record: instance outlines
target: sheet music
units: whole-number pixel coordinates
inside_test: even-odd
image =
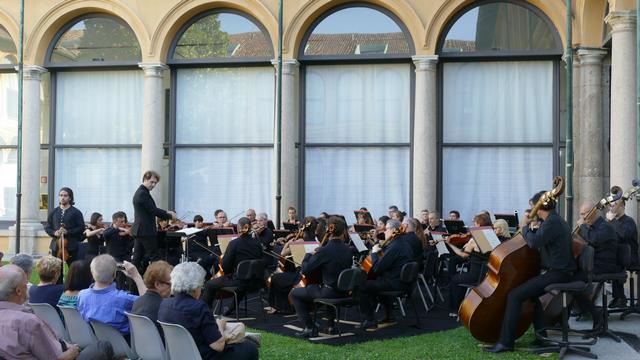
[[[199,228],[201,229],[197,228],[193,227],[194,228],[184,228],[180,230],[175,231],[175,233],[180,233],[185,235],[183,236],[187,236],[187,237],[199,232],[203,231],[205,229]]]
[[[475,240],[482,253],[486,252],[491,251],[500,244],[500,240],[497,237],[492,227],[486,226],[484,227],[479,227],[471,228],[470,230],[474,240]]]
[[[368,249],[360,237],[358,233],[349,233],[350,238],[352,242],[356,248],[358,252],[361,252],[368,251]]]
[[[443,235],[446,233],[438,232],[431,232],[431,235],[434,241],[437,241],[436,246],[437,252],[438,250],[439,255],[447,254],[450,252],[449,251],[446,245],[442,240],[443,240]]]

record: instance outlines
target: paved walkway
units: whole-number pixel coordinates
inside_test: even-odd
[[[640,360],[640,340],[637,338],[640,337],[640,315],[631,315],[626,317],[624,321],[619,320],[619,314],[612,314],[609,318],[609,328],[617,333],[622,333],[623,341],[619,343],[608,337],[599,338],[596,344],[591,347],[591,351],[598,356],[599,360]],[[570,322],[572,328],[581,329],[590,328],[592,322],[576,322],[573,318]],[[563,358],[568,360],[587,359],[583,357],[572,354]],[[624,333],[631,335],[632,336],[624,336]],[[636,339],[631,339],[634,335]]]

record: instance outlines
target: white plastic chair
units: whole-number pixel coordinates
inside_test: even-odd
[[[58,311],[54,307],[47,303],[30,303],[28,304],[34,312],[39,318],[47,323],[54,331],[57,337],[65,340],[70,342],[70,338]]]
[[[129,320],[131,335],[131,341],[132,347],[137,355],[141,358],[147,360],[167,360],[168,356],[158,330],[153,321],[146,317],[125,312]]]
[[[198,349],[190,333],[182,325],[166,323],[159,321],[158,322],[162,327],[164,334],[167,351],[169,358],[174,360],[185,359],[202,360]]]
[[[123,336],[118,330],[107,324],[102,323],[98,321],[92,320],[90,323],[98,339],[111,343],[114,351],[114,357],[119,358],[138,359],[138,356],[135,354],[127,343]]]
[[[85,322],[76,308],[64,306],[59,306],[59,308],[63,314],[71,342],[78,345],[82,348],[84,348],[98,341],[97,340],[91,327],[87,322]]]

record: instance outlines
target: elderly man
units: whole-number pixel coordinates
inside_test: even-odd
[[[125,261],[119,267],[112,255],[104,254],[93,259],[90,266],[95,283],[88,288],[81,291],[78,296],[78,310],[85,321],[95,320],[109,325],[115,328],[127,338],[130,332],[129,325],[125,312],[131,312],[134,301],[139,297],[117,289],[114,282],[116,272],[118,268],[134,281],[136,285],[140,295],[145,295],[147,288],[142,278],[133,264]]]
[[[80,350],[78,346],[59,341],[51,327],[39,318],[27,307],[22,305],[28,299],[27,284],[27,276],[21,268],[15,265],[7,265],[0,268],[0,310],[2,317],[0,324],[0,357],[10,359],[75,359],[79,354]]]
[[[222,320],[216,321],[212,314],[210,307],[203,301],[199,300],[202,286],[204,282],[205,272],[200,266],[193,262],[185,262],[177,265],[171,272],[171,290],[175,297],[163,299],[158,312],[158,321],[180,324],[190,332],[203,359],[258,359],[259,354],[255,345],[246,341],[234,344],[228,344],[227,339],[224,335],[226,325],[226,321]]]
[[[30,279],[33,269],[34,264],[33,257],[27,254],[20,253],[15,255],[11,258],[10,263],[19,267],[24,271],[27,277],[27,282]],[[31,286],[30,282],[27,286]]]

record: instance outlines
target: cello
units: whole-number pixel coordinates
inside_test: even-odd
[[[520,230],[513,238],[497,246],[489,256],[487,273],[483,281],[469,292],[460,306],[459,315],[464,326],[468,328],[473,337],[482,342],[493,343],[497,342],[499,338],[508,296],[510,291],[540,273],[539,253],[528,246]],[[556,176],[553,182],[554,188],[544,193],[529,214],[529,219],[533,219],[540,208],[559,197],[564,190],[564,181],[562,177]],[[520,319],[516,333],[516,337],[522,336],[529,327],[533,317],[534,303],[528,302],[523,305]]]

